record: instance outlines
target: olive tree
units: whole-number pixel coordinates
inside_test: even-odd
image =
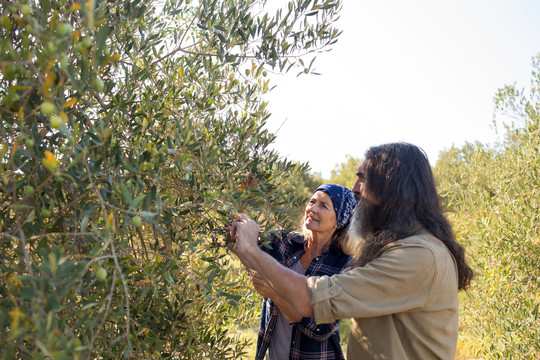
[[[340,32],[333,26],[342,5],[339,0],[294,0],[270,14],[265,1],[248,0],[84,1],[0,1],[0,244],[0,353],[6,358],[184,358],[189,359],[238,358],[246,345],[233,336],[238,325],[253,321],[256,296],[245,288],[242,269],[227,256],[222,228],[238,211],[246,211],[263,223],[263,229],[289,226],[286,211],[299,205],[305,199],[294,194],[293,174],[307,171],[307,166],[292,163],[267,147],[275,137],[264,128],[269,114],[262,96],[272,88],[268,72],[312,72],[314,55],[334,43]]]

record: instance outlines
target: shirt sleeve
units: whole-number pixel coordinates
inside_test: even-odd
[[[307,286],[317,324],[330,323],[337,319],[374,317],[421,308],[429,298],[436,272],[435,258],[433,252],[427,247],[420,244],[402,244],[398,242],[393,244],[380,256],[363,267],[348,269],[341,274],[331,276],[313,277],[308,278]]]
[[[303,334],[312,339],[318,341],[325,341],[336,331],[341,320],[338,320],[331,323],[325,324],[317,324],[314,317],[304,317],[300,322],[294,323]]]

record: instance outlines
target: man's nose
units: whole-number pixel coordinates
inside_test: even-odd
[[[353,192],[355,200],[359,201],[361,197],[361,185],[360,181],[357,181],[353,187],[351,191]]]
[[[352,188],[352,192],[356,194],[356,193],[360,193],[360,181],[356,181],[353,187]]]

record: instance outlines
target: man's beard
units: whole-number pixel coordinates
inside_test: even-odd
[[[363,207],[360,200],[354,209],[352,215],[350,224],[348,228],[348,236],[352,239],[357,241],[363,238],[362,232],[363,224],[362,226],[363,220]]]
[[[351,252],[357,257],[365,243],[364,220],[364,205],[361,197],[357,198],[358,202],[353,211],[348,229],[347,235],[348,235],[347,245]]]

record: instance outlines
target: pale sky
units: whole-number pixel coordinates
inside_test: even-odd
[[[274,148],[290,160],[308,162],[313,170],[328,178],[335,165],[345,161],[348,154],[361,158],[368,147],[388,142],[403,141],[414,143],[426,151],[431,163],[435,164],[440,151],[469,142],[492,143],[498,139],[492,125],[494,114],[493,98],[498,88],[515,83],[521,88],[530,88],[532,57],[540,51],[540,0],[345,0],[338,26],[344,31],[332,51],[318,55],[315,66],[322,75],[296,76],[295,72],[280,77],[274,82],[277,86],[267,98],[271,115],[266,128],[278,133]]]

